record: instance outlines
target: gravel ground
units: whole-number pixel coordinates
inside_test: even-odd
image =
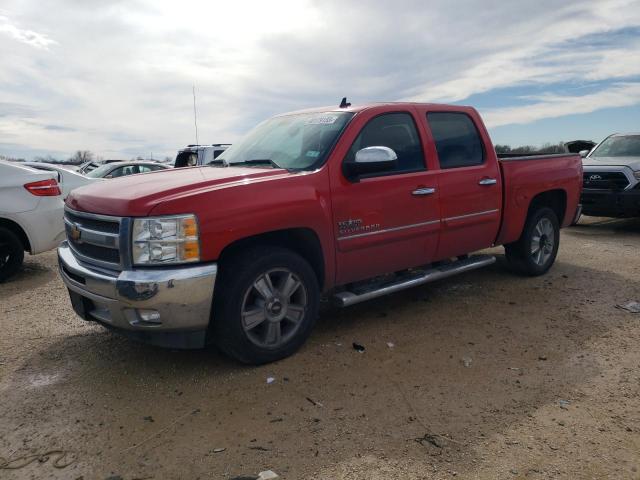
[[[303,349],[293,357],[268,366],[248,368],[229,361],[214,350],[172,351],[136,344],[75,316],[56,271],[54,252],[28,258],[23,273],[0,287],[0,457],[13,461],[0,470],[1,479],[211,479],[252,478],[269,468],[285,479],[445,479],[640,478],[640,316],[615,308],[616,304],[640,299],[640,220],[586,219],[578,226],[563,231],[558,262],[545,277],[517,278],[506,271],[501,248],[497,265],[343,310],[324,308],[317,329]],[[362,354],[352,349],[353,341],[366,346]]]

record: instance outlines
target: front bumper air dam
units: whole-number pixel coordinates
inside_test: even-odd
[[[583,189],[581,201],[583,206],[583,214],[591,216],[614,217],[633,217],[640,216],[640,188],[636,188],[619,192]]]
[[[108,328],[145,343],[171,348],[202,348],[205,344],[206,334],[209,323],[217,268],[215,263],[193,266],[183,266],[168,268],[157,267],[109,273],[88,268],[77,260],[66,240],[58,247],[58,258],[61,276],[68,289],[74,310],[85,320],[96,321]]]

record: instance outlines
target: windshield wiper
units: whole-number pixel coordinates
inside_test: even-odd
[[[272,160],[270,159],[249,159],[251,160],[246,160],[239,162],[233,162],[229,164],[230,166],[245,165],[268,165],[274,168],[284,168],[282,167],[281,167]]]

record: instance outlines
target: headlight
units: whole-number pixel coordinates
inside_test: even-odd
[[[635,178],[640,180],[640,170],[636,171],[633,172]]]
[[[200,251],[198,225],[196,215],[185,215],[134,219],[132,239],[132,253],[134,265],[163,264],[175,264],[200,261]]]

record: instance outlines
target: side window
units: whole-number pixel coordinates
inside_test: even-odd
[[[387,113],[372,119],[365,125],[352,145],[344,161],[353,161],[358,150],[372,146],[385,146],[395,151],[398,161],[395,168],[387,172],[381,172],[376,175],[382,175],[424,170],[425,166],[423,151],[416,127],[412,116],[407,113]]]
[[[140,165],[139,167],[138,165],[139,172],[137,173],[146,173],[152,171],[152,167],[150,166],[144,165]]]
[[[112,170],[110,174],[113,178],[119,177],[124,175],[124,167],[119,167],[119,168]]]
[[[427,120],[434,139],[439,159],[440,167],[444,169],[481,165],[484,161],[484,147],[479,134],[473,122],[469,116],[463,113],[445,112],[432,112],[427,114]]]

